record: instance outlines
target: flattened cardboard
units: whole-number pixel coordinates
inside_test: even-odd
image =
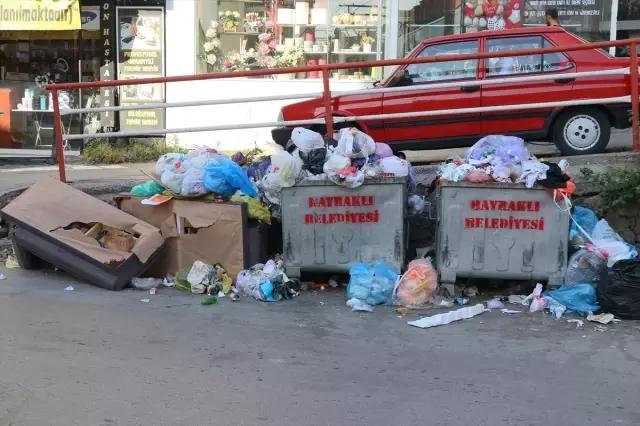
[[[190,268],[197,259],[210,264],[221,263],[235,280],[239,272],[247,268],[248,251],[247,238],[247,209],[245,204],[179,200],[174,199],[157,206],[141,205],[142,197],[120,196],[115,199],[122,210],[161,229],[162,234],[166,239],[166,251],[148,270],[146,274],[158,277],[176,273],[179,269]],[[182,217],[197,229],[197,233],[178,235],[176,224],[176,216]]]
[[[121,263],[133,254],[144,264],[154,252],[163,245],[164,241],[159,229],[141,220],[57,180],[47,177],[33,185],[2,210],[4,214],[36,229],[102,263],[116,265]],[[99,223],[135,234],[139,238],[130,253],[101,248],[98,242],[86,236],[78,229],[63,229],[74,222],[89,223]]]

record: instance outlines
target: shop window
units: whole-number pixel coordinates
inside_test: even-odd
[[[487,61],[487,76],[509,75],[513,75],[546,72],[556,72],[568,69],[573,66],[570,60],[562,53],[543,54],[537,54],[497,58],[489,58]],[[534,36],[530,37],[498,38],[487,39],[487,52],[501,52],[531,49],[538,49],[544,47],[550,47],[554,46],[541,36]]]
[[[199,28],[198,33],[198,68],[199,72],[226,71],[230,72],[248,70],[320,65],[332,63],[354,63],[354,69],[332,72],[330,78],[342,80],[377,80],[382,77],[379,70],[356,65],[360,62],[384,59],[385,46],[383,37],[385,9],[382,0],[364,0],[354,4],[347,4],[339,0],[284,0],[273,3],[259,0],[229,0],[217,2],[208,2],[206,6],[199,4],[198,11]],[[312,79],[321,77],[318,71],[277,77],[287,79]]]
[[[407,69],[409,76],[415,84],[440,81],[463,79],[473,79],[476,75],[477,60],[460,60],[456,61],[451,61],[434,63],[409,65]],[[438,57],[477,53],[478,51],[478,41],[468,41],[466,42],[448,43],[433,45],[427,47],[419,53],[418,57]]]

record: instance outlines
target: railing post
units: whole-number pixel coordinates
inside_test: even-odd
[[[631,88],[632,118],[633,147],[634,151],[640,151],[640,120],[639,115],[640,99],[638,87],[639,77],[638,69],[637,44],[632,42],[630,48],[631,66],[630,70]]]
[[[326,66],[322,68],[323,90],[323,95],[325,110],[326,134],[328,138],[333,138],[333,121],[332,106],[331,93],[329,81],[329,72]]]
[[[61,119],[59,106],[58,93],[55,87],[51,89],[52,93],[53,107],[54,114],[53,115],[54,123],[55,141],[57,157],[59,172],[59,178],[61,182],[66,183],[66,175],[62,136]]]

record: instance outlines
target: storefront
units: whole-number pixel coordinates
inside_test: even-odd
[[[363,0],[356,3],[339,0],[122,0],[40,0],[39,4],[65,5],[40,21],[30,0],[0,0],[0,141],[0,147],[32,147],[51,144],[51,103],[35,82],[48,78],[52,81],[86,81],[200,74],[208,72],[353,62],[354,69],[331,73],[331,90],[338,91],[369,87],[384,76],[385,70],[359,67],[357,62],[403,57],[425,39],[455,33],[544,25],[545,9],[552,7],[558,9],[562,26],[588,40],[603,40],[640,36],[640,0],[554,0]],[[110,89],[77,91],[63,94],[63,105],[74,106],[177,102],[299,93],[322,92],[322,80],[316,72],[272,78],[219,80],[163,85],[130,85],[114,91]],[[213,106],[105,113],[65,118],[64,131],[91,133],[104,129],[137,130],[276,121],[279,108],[288,101]],[[270,140],[270,129],[248,129],[200,134],[182,134],[172,137],[185,146],[220,143],[224,147],[244,148]],[[26,18],[29,9],[29,19],[16,19],[20,9]],[[616,55],[629,54],[620,48]]]

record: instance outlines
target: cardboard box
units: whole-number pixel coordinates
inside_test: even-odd
[[[33,185],[3,209],[1,214],[7,222],[19,228],[14,234],[14,241],[21,249],[89,282],[111,290],[118,290],[125,287],[130,279],[141,274],[161,250],[164,244],[164,239],[159,229],[137,218],[52,178],[45,178]],[[111,234],[118,238],[102,246],[96,238],[98,230],[111,230]]]
[[[264,259],[258,260],[250,258],[249,244],[262,244],[262,241],[249,241],[247,206],[243,203],[222,203],[197,200],[179,200],[173,199],[160,205],[152,206],[140,204],[143,198],[127,195],[116,196],[116,204],[123,211],[160,228],[162,234],[166,240],[166,251],[147,271],[147,275],[158,277],[166,276],[167,273],[174,274],[180,269],[191,268],[196,259],[209,264],[221,263],[235,281],[239,272]],[[176,217],[183,218],[184,233],[179,235]]]

